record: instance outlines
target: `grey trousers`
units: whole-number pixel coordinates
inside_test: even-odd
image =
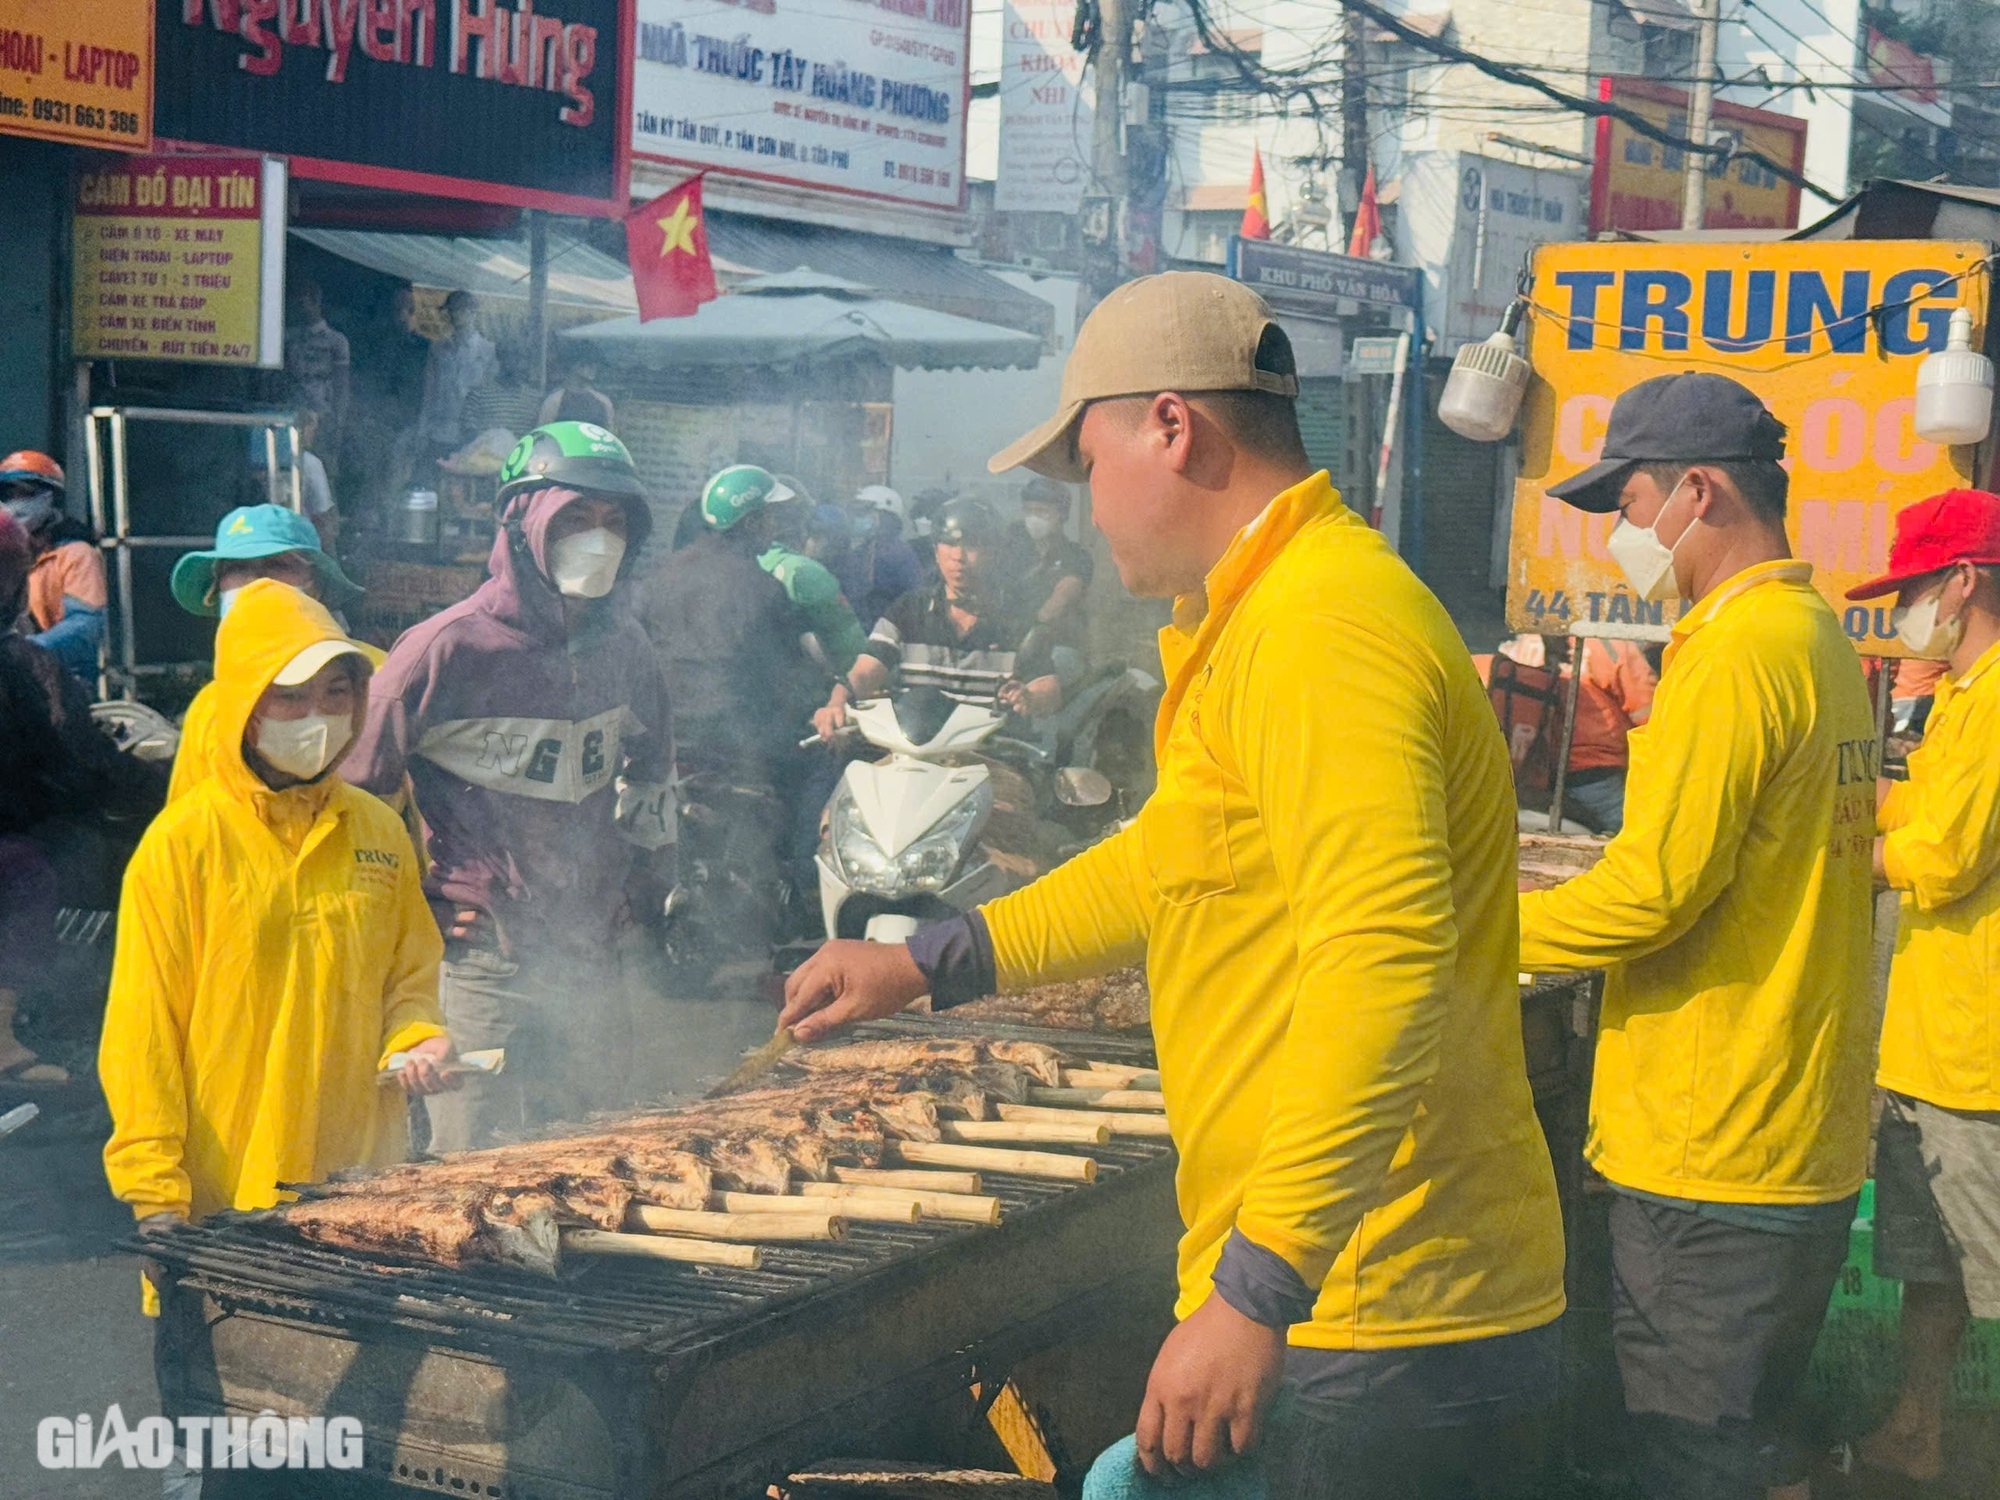
[[[505,1048],[505,1068],[498,1077],[468,1076],[460,1089],[427,1099],[432,1153],[481,1148],[509,1139],[530,1138],[558,1121],[580,1122],[591,1113],[632,1104],[629,1064],[636,1006],[643,1003],[638,945],[644,939],[636,932],[594,954],[539,955],[517,963],[484,949],[468,949],[447,960],[441,970],[440,1001],[445,1022],[457,1051]]]
[[[1617,1194],[1611,1204],[1613,1337],[1635,1444],[1638,1488],[1645,1500],[1760,1500],[1766,1490],[1806,1479],[1810,1460],[1797,1432],[1797,1404],[1813,1348],[1848,1245],[1846,1215],[1799,1233],[1772,1233],[1721,1222],[1694,1212]]]

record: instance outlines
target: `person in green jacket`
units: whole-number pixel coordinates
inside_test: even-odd
[[[782,586],[799,621],[802,635],[809,637],[808,646],[829,671],[843,680],[866,644],[866,635],[833,572],[809,554],[807,530],[813,507],[805,497],[789,494],[785,500],[766,500],[773,512],[774,534],[771,545],[758,556],[759,565]],[[786,492],[782,480],[778,492]]]

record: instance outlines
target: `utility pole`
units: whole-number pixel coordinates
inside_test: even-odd
[[[540,210],[529,210],[528,216],[530,267],[527,329],[526,333],[530,371],[536,390],[546,393],[549,385],[548,356],[547,290],[549,256],[547,213]]]
[[[1090,60],[1094,96],[1091,185],[1084,202],[1082,222],[1085,269],[1076,315],[1079,326],[1098,302],[1124,280],[1124,240],[1130,185],[1125,149],[1125,97],[1132,50],[1137,0],[1098,0],[1098,27]]]
[[[1687,136],[1695,144],[1706,145],[1709,141],[1713,107],[1719,22],[1719,0],[1695,0],[1695,16],[1698,28],[1695,79],[1691,89]],[[1704,227],[1708,155],[1691,149],[1685,155],[1684,196],[1681,229],[1698,231]]]
[[[1351,231],[1353,217],[1360,205],[1370,161],[1366,79],[1365,16],[1352,7],[1343,7],[1341,95],[1342,145],[1339,202],[1343,226]]]

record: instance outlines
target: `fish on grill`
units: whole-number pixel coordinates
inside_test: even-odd
[[[559,1263],[561,1203],[545,1192],[501,1192],[489,1184],[382,1195],[343,1194],[305,1200],[251,1217],[274,1219],[305,1238],[336,1248],[407,1257],[455,1267],[484,1263],[509,1265],[553,1276]]]
[[[823,1047],[797,1049],[784,1056],[785,1067],[812,1073],[894,1075],[909,1078],[939,1071],[971,1074],[979,1068],[999,1063],[1019,1067],[1035,1081],[1048,1086],[1059,1086],[1063,1057],[1057,1049],[1039,1043],[986,1040],[934,1038],[863,1041]]]
[[[560,1138],[530,1145],[456,1154],[436,1161],[412,1163],[368,1173],[345,1173],[305,1191],[317,1196],[394,1193],[500,1183],[547,1192],[562,1200],[578,1216],[603,1228],[618,1229],[632,1200],[676,1208],[698,1208],[704,1205],[713,1187],[710,1169],[694,1154],[657,1148],[644,1140],[605,1136]]]
[[[939,1108],[985,1119],[991,1098],[1025,1100],[1030,1080],[1059,1075],[1060,1055],[1052,1047],[948,1041],[907,1044],[862,1043],[818,1050],[790,1087],[769,1086],[688,1106],[600,1119],[569,1134],[335,1177],[301,1189],[301,1201],[271,1212],[297,1234],[336,1247],[407,1256],[447,1265],[498,1263],[552,1273],[559,1257],[561,1228],[579,1222],[620,1231],[635,1201],[685,1209],[705,1208],[715,1188],[771,1194],[788,1192],[795,1176],[829,1180],[836,1165],[881,1165],[892,1141],[937,1142]]]
[[[1062,1030],[1105,1031],[1142,1031],[1150,1024],[1150,1000],[1143,970],[1135,966],[1100,977],[1046,984],[1017,993],[984,997],[953,1009],[954,1020],[1010,1022]]]
[[[1032,1078],[1048,1087],[1060,1087],[1064,1056],[1057,1048],[1036,1042],[995,1040],[983,1043],[988,1057],[993,1061],[1012,1064],[1022,1069]]]
[[[899,1139],[932,1142],[940,1139],[935,1098],[924,1091],[900,1092],[901,1078],[893,1074],[861,1075],[828,1074],[812,1076],[791,1087],[770,1086],[703,1103],[690,1111],[691,1118],[729,1121],[738,1128],[762,1129],[761,1122],[776,1114],[786,1114],[802,1109],[815,1112],[833,1110],[863,1111],[874,1117],[888,1134]]]
[[[822,1047],[800,1047],[784,1056],[786,1066],[812,1072],[887,1074],[907,1075],[921,1071],[934,1063],[970,1067],[985,1059],[978,1040],[935,1039],[896,1039],[862,1041]]]

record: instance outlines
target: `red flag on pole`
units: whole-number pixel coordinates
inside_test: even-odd
[[[1382,223],[1379,206],[1375,172],[1371,164],[1367,173],[1361,198],[1355,216],[1347,252],[1351,257],[1367,258],[1376,240],[1382,236]]]
[[[1268,216],[1264,171],[1259,147],[1253,141],[1253,162],[1248,197],[1239,233],[1241,238],[1269,240],[1271,234],[1271,226]]]
[[[716,298],[719,293],[710,257],[701,202],[701,177],[697,175],[652,201],[637,208],[626,217],[628,257],[637,296],[640,321],[693,315],[701,304]]]

